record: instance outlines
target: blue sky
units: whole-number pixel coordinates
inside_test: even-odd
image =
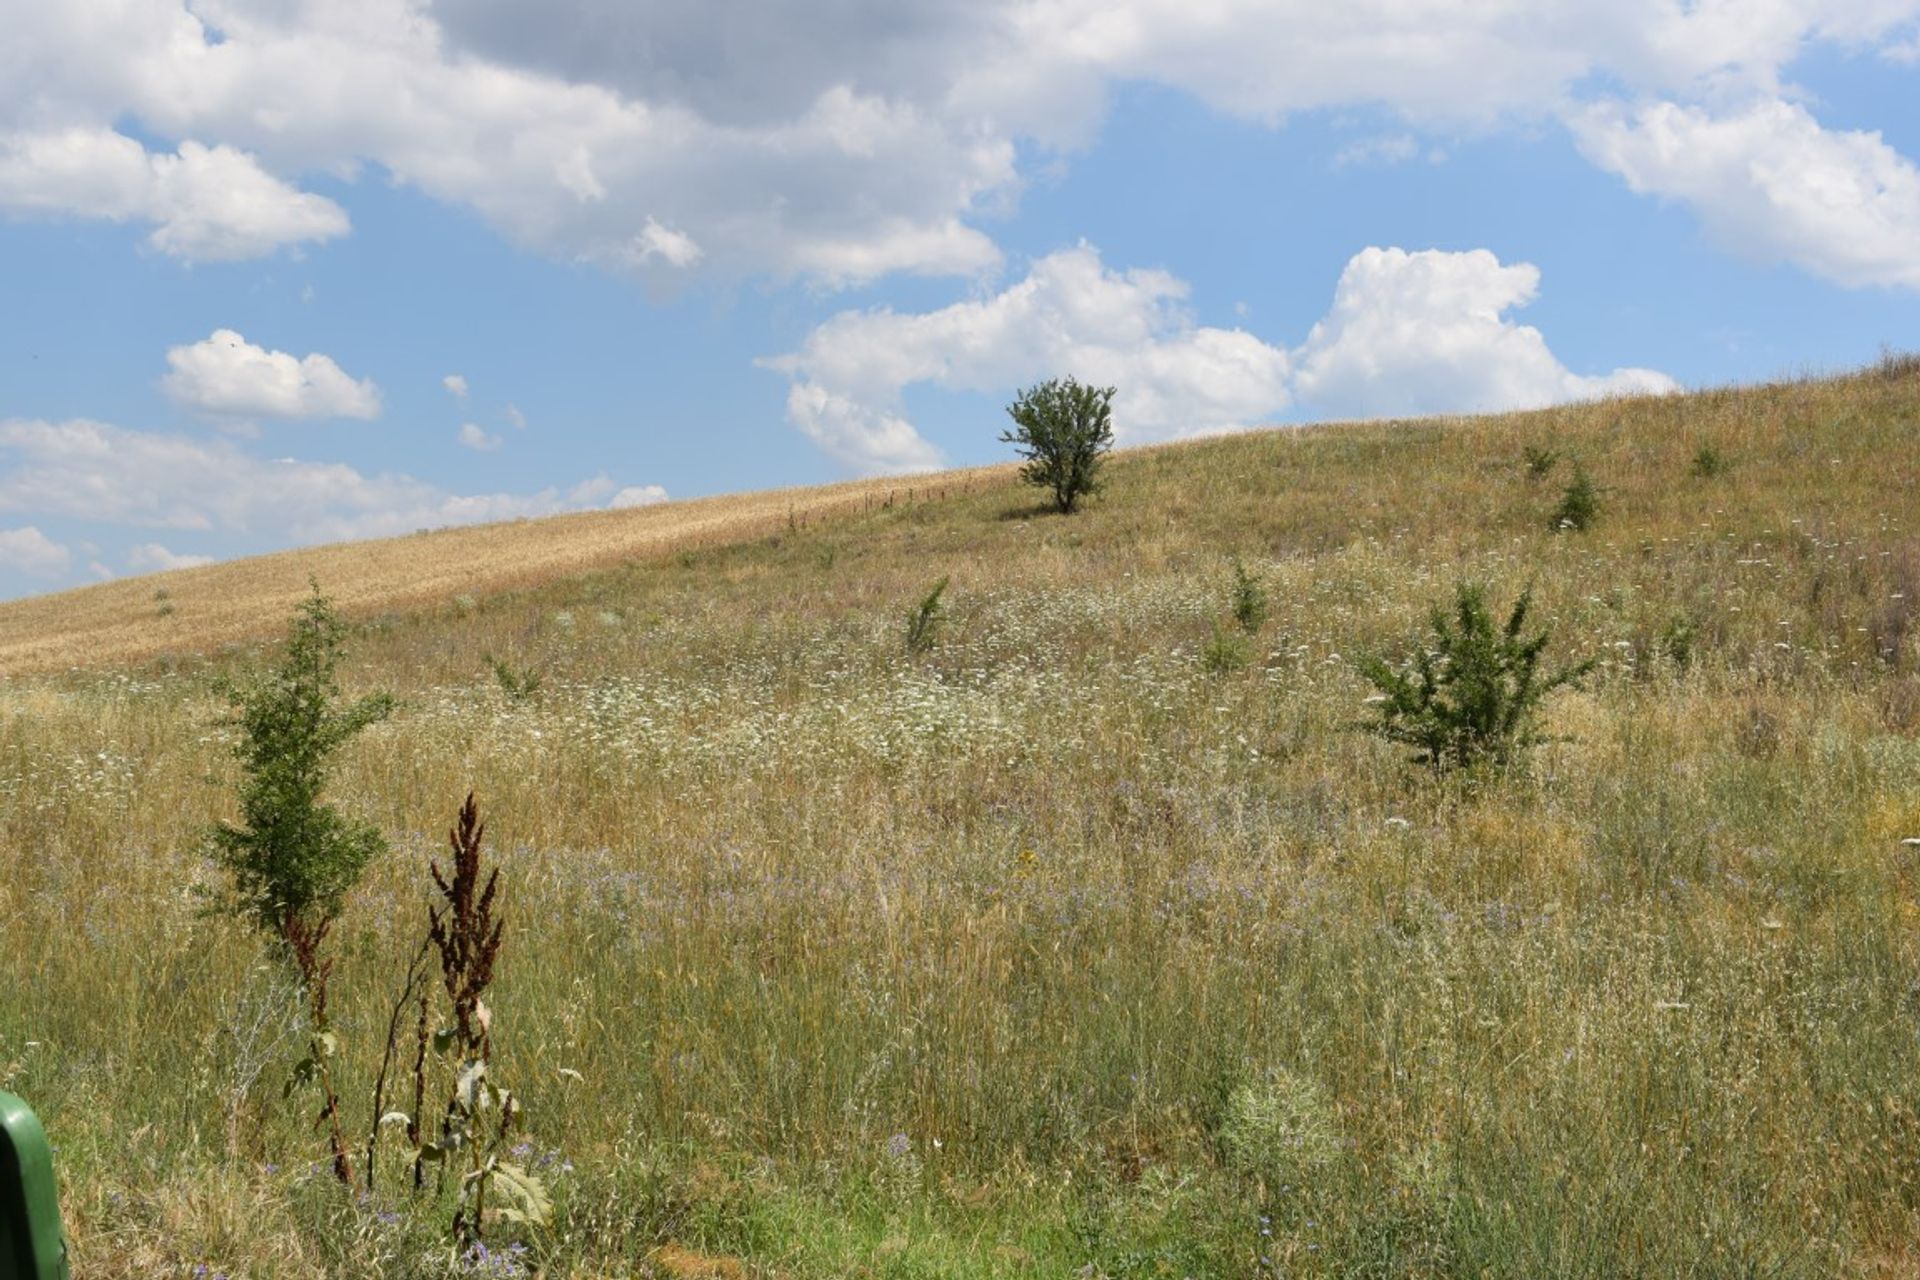
[[[1123,443],[1326,418],[1501,409],[1854,366],[1920,337],[1920,0],[1546,0],[1530,6],[1157,0],[832,0],[802,8],[764,0],[559,0],[75,0],[8,13],[0,92],[0,596],[338,538],[994,460],[1010,394],[1057,373],[1114,384]]]

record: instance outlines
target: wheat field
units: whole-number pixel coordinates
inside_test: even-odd
[[[1896,359],[1853,375],[1492,417],[1263,432],[1116,456],[1104,494],[1076,516],[1046,515],[1006,468],[331,547],[0,607],[0,1086],[30,1098],[53,1134],[78,1276],[1261,1277],[1906,1276],[1920,1265],[1920,363]],[[283,1093],[302,1029],[287,970],[217,900],[204,832],[233,811],[235,771],[218,679],[261,663],[311,575],[358,620],[343,674],[351,692],[392,689],[400,710],[345,749],[331,797],[389,837],[336,930],[335,1023],[348,1119],[363,1134],[396,977],[421,934],[430,859],[469,789],[485,813],[508,923],[492,1024],[498,1063],[529,1108],[522,1160],[549,1182],[556,1220],[461,1255],[446,1244],[448,1194],[412,1191],[391,1133],[382,1181],[356,1198],[333,1184],[307,1093]],[[1545,742],[1509,774],[1438,779],[1368,733],[1360,655],[1404,656],[1461,580],[1506,603],[1530,585],[1556,661],[1596,660],[1594,674],[1547,705]],[[1238,559],[1268,592],[1268,617],[1237,663],[1208,661]],[[1556,533],[1548,518],[1575,462],[1601,487],[1594,527]],[[943,576],[948,617],[929,653],[906,652],[906,613]],[[494,664],[539,680],[509,690]]]

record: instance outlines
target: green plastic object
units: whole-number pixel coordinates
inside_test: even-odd
[[[39,1120],[21,1099],[0,1090],[0,1276],[8,1280],[69,1280],[69,1269],[59,1211],[51,1148]]]

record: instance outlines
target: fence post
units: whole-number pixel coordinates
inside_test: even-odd
[[[0,1274],[22,1280],[70,1280],[66,1248],[60,1220],[51,1148],[39,1120],[21,1099],[0,1090]]]

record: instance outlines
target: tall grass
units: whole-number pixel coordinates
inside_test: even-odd
[[[405,1196],[344,1200],[279,1086],[302,1034],[296,998],[237,926],[199,910],[197,834],[232,803],[214,676],[237,657],[12,680],[0,693],[0,1082],[32,1098],[55,1135],[78,1262],[87,1275],[466,1273],[883,1275],[1897,1275],[1920,1267],[1920,1052],[1914,1006],[1920,704],[1904,577],[1915,560],[1920,381],[1900,372],[1490,419],[1251,436],[1115,457],[1104,496],[1070,521],[1031,518],[1013,483],[368,624],[354,640],[349,679],[400,694],[398,712],[343,750],[336,789],[394,840],[341,916],[334,1006],[344,1098],[366,1097],[450,797],[479,790],[517,921],[489,1003],[514,1035],[495,1050],[532,1118],[522,1161],[555,1192],[557,1225],[521,1252],[456,1263]],[[1353,658],[1417,642],[1428,606],[1466,577],[1509,597],[1530,580],[1559,657],[1600,663],[1581,691],[1557,697],[1526,770],[1471,789],[1406,768],[1401,749],[1356,732],[1368,691]],[[1517,442],[1552,439],[1608,477],[1608,518],[1582,539],[1547,530],[1552,494],[1516,470]],[[1254,660],[1222,676],[1200,658],[1221,610],[1217,565],[1241,552],[1269,595]],[[967,582],[936,649],[902,661],[898,605],[949,572]],[[486,655],[543,671],[540,698],[509,697]],[[1741,462],[1701,489],[1690,462],[1708,442]]]

